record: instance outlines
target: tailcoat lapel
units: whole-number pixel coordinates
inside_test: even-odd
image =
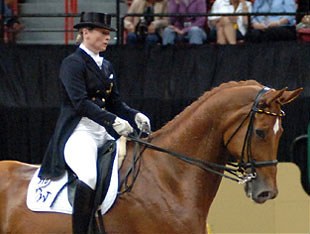
[[[77,53],[81,55],[86,64],[87,68],[93,72],[93,73],[97,75],[98,79],[102,80],[102,71],[98,66],[94,60],[84,51],[82,49],[78,48],[77,51]]]

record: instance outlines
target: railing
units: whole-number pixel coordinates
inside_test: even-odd
[[[27,28],[27,27],[23,30],[23,34],[24,33],[51,32],[63,32],[64,34],[64,44],[68,44],[70,40],[73,40],[74,34],[76,31],[73,27],[74,23],[74,19],[80,17],[80,13],[57,13],[53,14],[20,14],[19,17],[22,18],[38,18],[42,17],[47,18],[63,18],[64,20],[64,28],[54,29],[43,29]],[[115,14],[110,14],[112,17],[117,19],[117,15]]]
[[[119,9],[116,14],[111,14],[112,18],[116,18],[116,26],[117,30],[116,35],[116,44],[123,44],[124,38],[124,19],[129,16],[133,16],[137,17],[146,16],[171,17],[176,17],[174,16],[183,17],[199,17],[203,16],[207,17],[212,16],[248,16],[249,21],[248,25],[250,28],[251,22],[251,16],[255,16],[286,15],[292,16],[305,15],[310,13],[308,12],[293,12],[281,13],[277,12],[255,13],[217,13],[219,14],[211,13],[203,13],[181,14],[125,14],[124,16],[120,16]],[[65,37],[65,44],[68,44],[69,39],[72,39],[73,34],[76,30],[73,30],[73,22],[74,18],[79,17],[81,14],[73,13],[67,13],[65,14],[59,13],[55,14],[24,14],[18,15],[19,18],[36,17],[63,17],[67,23],[65,23],[65,28],[61,29],[30,29],[26,28],[22,31],[27,33],[36,32],[64,32],[66,36]],[[0,36],[3,40],[3,22],[2,20],[1,32]],[[2,12],[2,19],[4,18]]]

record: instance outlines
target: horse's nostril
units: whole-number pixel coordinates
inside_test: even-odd
[[[270,197],[270,192],[269,191],[265,191],[261,193],[257,196],[260,198],[265,198],[268,197],[266,198]]]
[[[265,199],[265,200],[269,199],[273,199],[277,196],[277,192],[269,191],[263,191],[265,192],[261,192],[257,197],[260,199]]]

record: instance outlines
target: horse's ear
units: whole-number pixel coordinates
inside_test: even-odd
[[[271,103],[281,97],[287,89],[287,87],[284,88],[280,90],[276,90],[272,89],[270,91],[265,94],[263,100],[264,100],[266,105],[269,106],[270,106]]]
[[[299,88],[291,91],[286,91],[280,96],[279,100],[278,100],[281,105],[287,104],[291,102],[297,98],[303,90],[303,88]]]
[[[270,106],[272,102],[276,101],[280,104],[283,105],[288,103],[294,100],[299,96],[303,89],[304,88],[300,88],[292,91],[287,91],[287,87],[284,88],[280,90],[275,90],[273,89],[266,93],[263,98],[262,101],[268,106]]]

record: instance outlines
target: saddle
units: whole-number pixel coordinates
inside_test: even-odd
[[[90,227],[88,233],[89,234],[105,233],[104,226],[101,213],[99,207],[103,202],[106,195],[109,187],[112,174],[113,164],[116,154],[116,141],[107,141],[105,145],[98,150],[97,167],[97,182],[95,190],[95,195],[93,205],[91,209]],[[73,208],[74,197],[78,179],[72,170],[68,170],[68,200]],[[99,219],[99,223],[96,222],[96,212],[98,211],[97,215],[98,215]]]
[[[118,183],[118,170],[121,166],[126,154],[126,138],[122,137],[119,140],[106,142],[102,147],[98,149],[97,166],[97,181],[91,215],[89,233],[105,233],[102,215],[104,215],[111,207],[117,197]],[[57,212],[61,213],[72,214],[73,210],[72,211],[77,183],[77,177],[71,169],[67,168],[65,175],[56,181],[48,180],[41,180],[38,176],[40,168],[38,168],[30,182],[27,194],[27,206],[31,211],[46,212]]]
[[[107,142],[98,150],[97,167],[97,182],[95,191],[94,210],[96,210],[102,203],[107,193],[109,186],[112,174],[113,164],[116,154],[116,142],[111,140]],[[71,206],[73,205],[74,195],[75,194],[77,177],[73,171],[68,167],[68,182],[67,186],[68,192],[68,199]]]

